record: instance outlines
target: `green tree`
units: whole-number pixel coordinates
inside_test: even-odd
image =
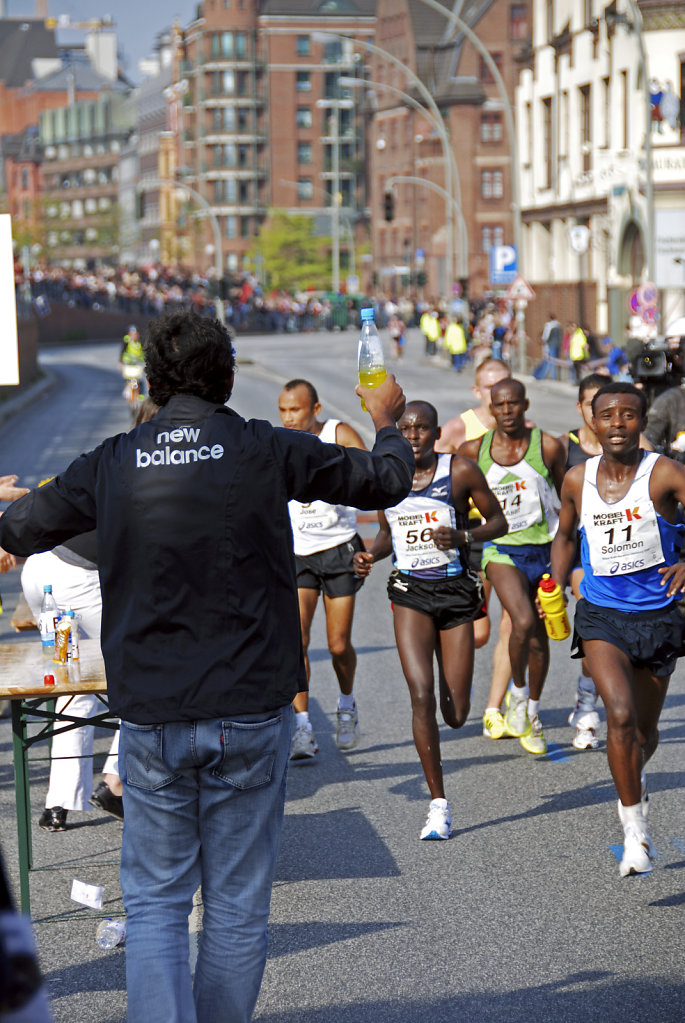
[[[249,254],[253,266],[258,251],[261,255],[266,277],[271,287],[292,292],[302,289],[324,289],[329,286],[331,271],[330,239],[315,235],[313,219],[304,215],[290,215],[282,210],[275,209],[271,211],[260,232],[259,238]]]

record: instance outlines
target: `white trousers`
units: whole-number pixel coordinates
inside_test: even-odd
[[[50,583],[58,607],[73,610],[80,616],[79,627],[82,633],[89,638],[100,640],[102,603],[98,571],[67,564],[50,551],[28,557],[22,571],[21,580],[25,598],[34,616],[38,621],[43,597],[43,586]],[[93,726],[83,726],[55,735],[52,741],[50,780],[45,802],[46,808],[59,806],[69,810],[89,810],[88,800],[93,790],[93,770],[92,759],[94,732]],[[56,710],[81,717],[89,717],[98,712],[102,705],[93,693],[58,697]],[[118,774],[118,753],[119,735],[117,730],[102,773]]]

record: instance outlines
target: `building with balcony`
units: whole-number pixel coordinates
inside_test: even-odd
[[[122,83],[112,83],[96,100],[76,102],[71,106],[43,112],[40,118],[39,137],[43,152],[42,170],[46,257],[66,265],[89,266],[99,261],[118,263],[119,224],[117,208],[119,161],[121,151],[132,133],[133,121],[126,103],[127,88]]]
[[[359,97],[340,88],[339,77],[356,73],[359,57],[343,37],[357,38],[373,31],[373,0],[331,0],[317,8],[301,0],[256,0],[229,7],[206,0],[198,5],[197,18],[178,34],[172,88],[182,98],[173,100],[179,147],[175,173],[210,205],[221,234],[223,268],[232,273],[242,268],[270,208],[277,207],[313,217],[318,234],[333,236],[337,219],[340,234],[339,256],[343,274],[352,269],[356,226],[366,210],[364,149]],[[201,230],[190,246],[195,265],[204,266],[214,241],[203,206],[189,201],[189,215]],[[333,34],[329,40],[316,36],[325,30]]]
[[[622,342],[631,312],[629,300],[643,285],[653,281],[659,292],[658,320],[646,315],[645,326],[656,333],[683,312],[685,274],[685,136],[682,95],[685,84],[685,9],[681,3],[580,0],[559,0],[554,5],[534,0],[532,60],[521,76],[517,105],[522,192],[524,265],[539,298],[532,306],[529,333],[536,337],[550,309],[560,318],[579,321]]]

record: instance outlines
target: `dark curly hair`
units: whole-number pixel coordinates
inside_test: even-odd
[[[144,344],[146,376],[148,380],[150,397],[159,407],[164,406],[175,394],[191,394],[217,404],[223,404],[230,395],[235,364],[235,352],[230,331],[216,319],[200,317],[194,313],[176,312],[161,317],[150,322]]]

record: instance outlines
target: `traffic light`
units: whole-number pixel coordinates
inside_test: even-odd
[[[392,192],[386,191],[384,197],[384,216],[386,221],[389,222],[393,221],[394,217],[394,197]]]

